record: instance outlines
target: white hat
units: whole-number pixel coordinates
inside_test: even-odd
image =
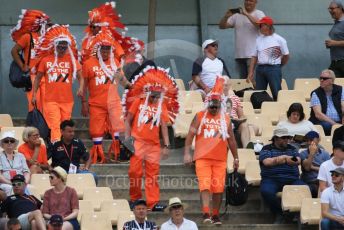
[[[18,143],[18,141],[15,136],[15,131],[13,130],[9,131],[6,131],[2,132],[0,140],[2,141],[3,140],[7,138],[12,138],[16,140]]]
[[[53,168],[52,172],[53,171],[58,174],[61,179],[65,182],[66,182],[67,178],[67,172],[60,166],[56,166],[58,167]]]
[[[169,201],[169,205],[166,207],[165,212],[168,212],[171,207],[175,206],[179,206],[180,205],[184,207],[182,208],[186,208],[188,206],[184,203],[182,203],[179,197],[172,197],[174,198],[170,198]]]
[[[210,44],[214,43],[218,43],[218,41],[217,40],[209,39],[207,40],[205,40],[202,45],[202,50],[203,50]]]

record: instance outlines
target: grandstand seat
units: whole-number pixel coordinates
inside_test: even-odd
[[[128,211],[120,211],[118,217],[117,226],[117,230],[123,230],[123,228],[124,224],[128,221],[134,220],[135,218],[134,214],[132,213],[134,212]]]
[[[300,220],[301,224],[314,225],[318,225],[321,219],[321,202],[319,198],[304,198],[302,201],[300,215]]]
[[[13,127],[13,123],[11,115],[7,114],[0,114],[0,127]]]
[[[195,102],[203,102],[201,94],[199,91],[190,91],[180,90],[179,93],[179,98],[180,106],[181,110],[186,110],[184,111],[192,110],[192,103]]]
[[[306,101],[309,101],[310,99],[310,95],[312,91],[319,87],[319,79],[315,78],[296,78],[294,82],[294,90],[303,91]]]
[[[258,160],[250,160],[252,161],[247,161],[246,164],[245,169],[246,167],[245,176],[246,180],[247,180],[249,185],[255,186],[259,186],[261,181],[261,177],[260,172],[261,172],[259,162]],[[241,165],[241,162],[240,163]]]
[[[26,128],[24,127],[9,127],[5,126],[1,128],[1,130],[0,134],[6,131],[13,131],[11,130],[15,131],[15,138],[19,140],[19,142],[18,146],[19,146],[25,142],[22,140],[22,136],[23,130]]]
[[[39,192],[35,186],[31,184],[29,184],[28,183],[27,188],[30,194],[31,195],[35,196],[38,200],[42,201],[41,196]]]
[[[94,210],[92,202],[88,200],[79,200],[79,210],[77,219],[79,222],[80,224],[81,218],[83,213],[88,212],[93,212]]]
[[[111,189],[108,187],[94,187],[90,188],[86,188],[84,189],[83,200],[88,200],[92,202],[93,206],[95,211],[99,211],[100,209],[101,202],[105,200],[113,200],[113,197]]]
[[[247,120],[249,124],[254,124],[260,126],[267,126],[272,125],[272,123],[271,119],[269,115],[255,114],[250,114],[246,115]]]
[[[287,83],[285,79],[283,78],[282,77],[281,88],[283,90],[288,90],[289,88]],[[269,95],[272,95],[270,86],[268,84],[267,91]]]
[[[108,217],[111,221],[112,225],[117,225],[118,219],[118,218],[120,211],[130,211],[130,209],[128,201],[124,199],[118,199],[114,200],[102,201],[100,211],[108,214]]]
[[[314,125],[315,129],[316,129],[320,136],[320,138],[324,138],[325,136],[325,134],[322,126],[320,125]]]
[[[322,137],[320,143],[321,147],[322,145],[326,151],[331,154],[333,150],[332,147],[332,135],[331,137],[325,136],[326,137]]]
[[[204,108],[204,102],[193,102],[192,105],[192,114],[196,114],[198,112],[203,110]]]
[[[239,148],[237,149],[240,165],[239,163],[239,167],[238,172],[244,174],[246,169],[246,164],[249,160],[250,161],[256,160],[256,156],[254,151],[252,150],[254,149],[245,149]],[[227,163],[227,170],[230,172],[234,171],[233,170],[233,157],[231,153],[228,154]]]
[[[334,131],[338,128],[342,126],[342,124],[334,124],[331,129],[331,137],[333,137]]]
[[[96,184],[94,178],[92,174],[88,173],[89,174],[68,174],[67,177],[66,185],[75,189],[78,195],[79,199],[82,199],[83,197],[84,188],[96,187]]]
[[[45,191],[46,191],[52,188],[51,184],[50,186],[49,174],[32,174],[31,177],[30,184],[34,186],[37,191],[37,192],[35,193],[40,195],[40,199],[43,198]]]
[[[344,86],[344,78],[338,78],[338,76],[335,80],[335,84],[339,85]]]
[[[179,78],[176,78],[174,79],[180,91],[181,90],[185,90],[185,85],[183,80]]]
[[[244,115],[255,114],[255,112],[253,106],[251,102],[247,102],[245,101],[243,102],[242,103],[243,111]]]
[[[286,185],[283,187],[281,204],[282,206],[282,210],[292,212],[299,212],[301,209],[302,200],[305,198],[312,198],[311,193],[309,187],[306,185]]]
[[[267,125],[263,125],[265,126],[261,126],[261,131],[260,135],[264,137],[270,137],[270,139],[273,135],[273,131],[276,127],[277,126]]]
[[[304,92],[303,91],[289,90],[280,90],[278,93],[277,101],[280,102],[290,102],[288,103],[300,102],[298,103],[304,102],[306,101],[304,96]]]
[[[177,137],[185,138],[189,130],[190,125],[195,115],[193,114],[178,114],[175,120],[175,122],[173,126],[174,130],[174,136]]]
[[[246,79],[230,79],[231,87],[233,91],[237,91],[247,88],[254,88],[251,82],[247,82]]]
[[[261,112],[262,115],[266,115],[270,117],[272,122],[272,124],[277,124],[279,120],[279,118],[281,114],[285,114],[288,108],[287,103],[283,102],[269,102],[267,101],[262,103]]]
[[[256,92],[260,92],[265,90],[247,90],[249,91],[245,91],[244,94],[243,98],[243,102],[251,102],[250,98],[251,98],[252,93]]]
[[[108,217],[107,214],[108,213],[98,212],[84,212],[81,217],[80,228],[83,230],[92,230],[96,229],[107,230],[112,230],[112,227],[111,222]]]

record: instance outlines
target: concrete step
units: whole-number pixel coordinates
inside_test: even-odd
[[[72,117],[73,121],[75,122],[76,128],[88,128],[89,124],[89,118],[79,117]],[[12,117],[12,119],[14,126],[25,126],[26,121],[26,117]]]
[[[127,163],[119,163],[117,164],[94,164],[91,169],[99,175],[118,175],[127,174],[128,172],[129,164]],[[193,167],[188,167],[181,163],[166,163],[162,162],[160,166],[160,175],[175,174],[175,175],[184,174],[188,174],[195,175],[195,171]]]

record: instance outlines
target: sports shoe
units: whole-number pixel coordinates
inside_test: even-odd
[[[212,223],[215,225],[222,225],[222,223],[218,215],[213,215],[211,218]]]
[[[156,203],[152,209],[153,212],[163,212],[164,210],[167,206],[166,205],[157,203],[157,205]]]
[[[203,222],[204,224],[208,224],[212,223],[212,220],[209,214],[210,213],[204,213],[203,216]]]

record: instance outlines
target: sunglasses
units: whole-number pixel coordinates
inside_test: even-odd
[[[283,139],[285,140],[288,139],[291,139],[291,137],[287,136],[283,136],[278,138]]]
[[[339,177],[340,175],[340,174],[333,172],[331,173],[331,177]]]
[[[12,144],[16,142],[16,140],[14,139],[6,139],[2,141],[2,142],[7,144],[12,143]]]
[[[12,185],[14,187],[18,186],[19,187],[23,185],[25,183],[23,182],[13,182]]]
[[[57,49],[61,50],[65,50],[69,47],[67,46],[65,46],[59,45],[58,44]]]
[[[218,109],[221,107],[217,106],[209,106],[210,109],[215,109],[213,110]]]
[[[320,82],[321,81],[324,81],[332,78],[324,77],[319,77]]]
[[[209,44],[207,47],[211,46],[212,47],[218,47],[218,44],[214,43],[213,44]]]
[[[171,205],[170,210],[176,210],[182,208],[182,205],[174,205],[176,206],[172,206]]]

